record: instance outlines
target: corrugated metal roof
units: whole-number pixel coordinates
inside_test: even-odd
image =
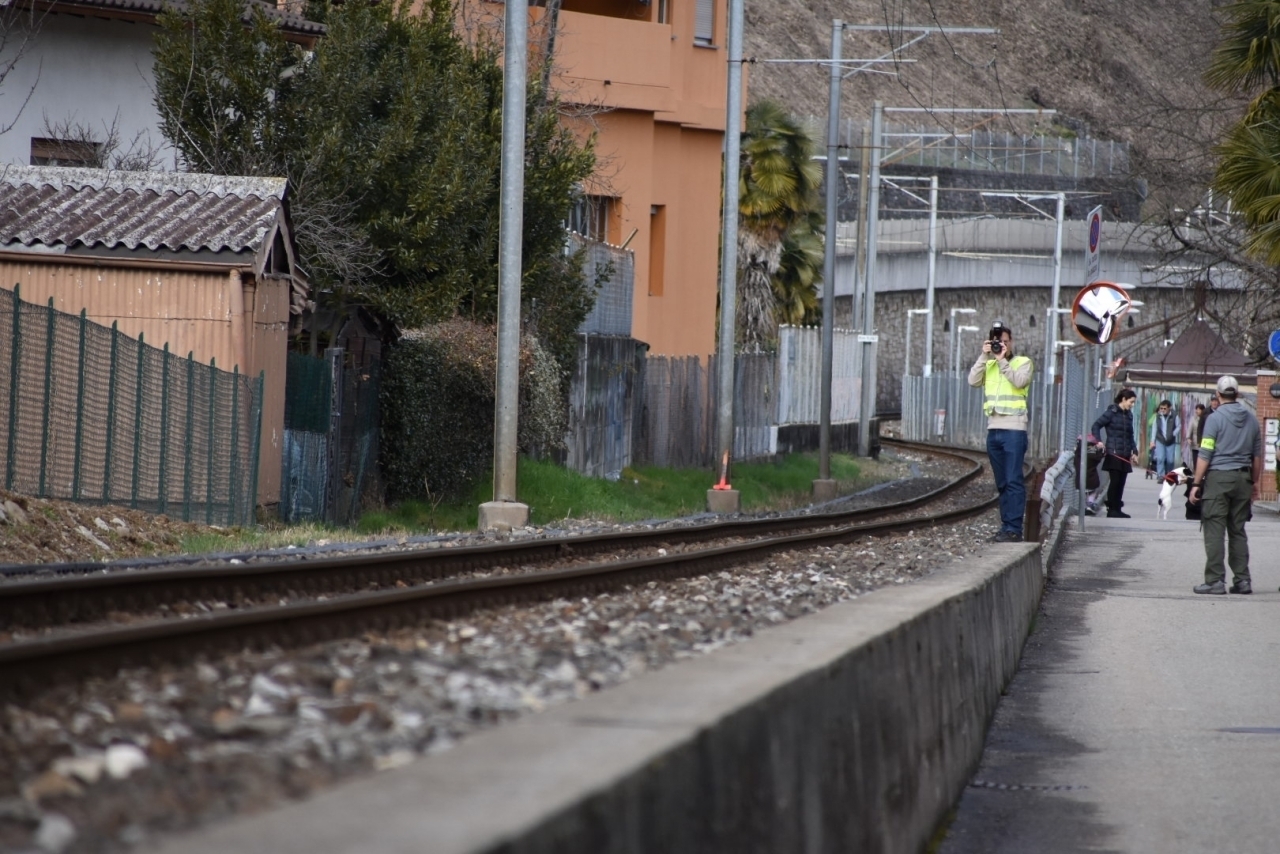
[[[18,243],[25,245],[146,248],[151,249],[256,251],[281,215],[286,182],[283,178],[259,178],[181,173],[145,172],[9,165],[0,168],[0,245]]]
[[[54,11],[69,11],[77,8],[86,10],[97,9],[156,16],[167,7],[181,11],[185,5],[181,0],[60,0],[53,5]],[[283,31],[315,37],[325,34],[325,26],[288,12],[260,0],[249,0],[243,17],[247,22],[251,10],[256,9],[264,13],[268,19],[277,22]]]

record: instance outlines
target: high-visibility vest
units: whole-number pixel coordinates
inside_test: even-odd
[[[1028,408],[1027,404],[1029,385],[1019,390],[1001,373],[998,361],[994,360],[988,362],[985,369],[984,392],[984,412],[988,415],[1026,415]],[[1014,356],[1009,362],[1011,368],[1015,370],[1031,361],[1027,356]]]

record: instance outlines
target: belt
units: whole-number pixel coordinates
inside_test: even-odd
[[[1252,466],[1249,467],[1244,467],[1232,469],[1226,469],[1210,470],[1206,473],[1220,473],[1235,472],[1252,473]]]

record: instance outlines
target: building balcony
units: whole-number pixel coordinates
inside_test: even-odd
[[[580,104],[597,104],[604,107],[653,111],[672,111],[676,105],[676,93],[673,88],[672,31],[670,25],[562,10],[559,15],[555,52],[555,78],[557,91],[568,101]]]

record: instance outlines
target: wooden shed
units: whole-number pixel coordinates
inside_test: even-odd
[[[74,315],[85,309],[89,319],[161,346],[183,357],[192,352],[196,361],[265,377],[258,501],[267,506],[279,501],[287,341],[290,328],[309,308],[307,278],[297,263],[288,214],[285,179],[7,165],[0,168],[0,288],[20,283],[23,299],[40,303],[52,298],[57,309]]]

